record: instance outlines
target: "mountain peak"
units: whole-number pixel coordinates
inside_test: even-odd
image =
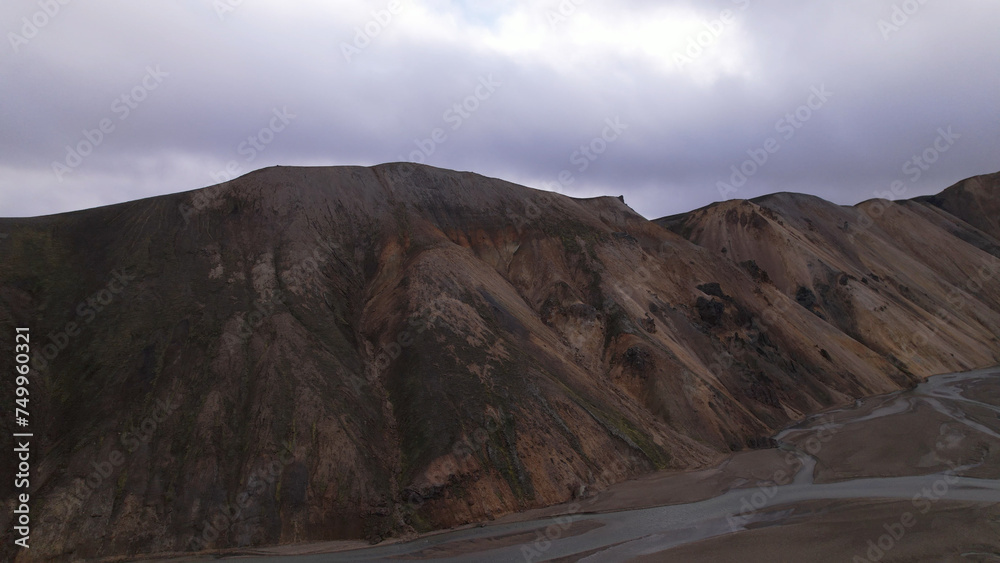
[[[206,541],[190,523],[213,520],[217,506],[244,493],[264,466],[275,476],[246,501],[247,518],[213,540],[215,546],[237,545],[245,537],[263,543],[356,538],[375,540],[411,531],[453,526],[570,500],[577,494],[658,469],[693,469],[716,464],[732,451],[758,446],[792,419],[863,396],[908,387],[926,375],[1000,363],[1000,288],[989,280],[1000,275],[1000,247],[989,228],[988,178],[947,190],[934,202],[898,202],[866,224],[860,210],[794,194],[720,203],[686,214],[648,222],[617,197],[576,199],[474,174],[399,163],[367,167],[272,167],[199,190],[44,218],[0,220],[6,237],[0,244],[0,326],[29,326],[38,339],[31,362],[41,392],[32,401],[40,454],[47,467],[39,492],[37,537],[59,539],[31,545],[33,558],[188,551]],[[77,484],[114,451],[122,452],[121,471],[77,500]],[[177,405],[138,440],[136,434],[157,404]],[[958,295],[964,302],[943,320],[935,311]],[[935,327],[917,342],[914,327]]]

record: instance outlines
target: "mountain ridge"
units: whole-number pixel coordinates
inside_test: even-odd
[[[777,197],[725,202],[649,222],[616,197],[576,199],[466,172],[395,163],[369,167],[271,167],[207,188],[59,215],[1,220],[0,326],[29,326],[39,340],[35,386],[39,444],[36,549],[18,554],[19,560],[141,554],[349,538],[378,539],[477,521],[568,500],[651,470],[709,467],[740,448],[765,447],[776,429],[815,410],[912,385],[927,374],[1000,364],[1000,253],[989,211],[998,199],[998,174],[969,179],[932,198],[845,207],[814,199]],[[94,487],[87,483],[95,468],[122,458]]]

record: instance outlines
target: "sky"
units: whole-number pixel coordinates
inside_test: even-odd
[[[209,186],[269,165],[366,165],[405,160],[478,173],[573,196],[622,195],[633,209],[650,219],[694,209],[716,201],[787,191],[814,194],[839,204],[852,204],[875,197],[906,198],[934,193],[969,176],[1000,171],[1000,2],[980,0],[842,0],[838,2],[586,0],[400,0],[367,2],[247,0],[103,0],[9,0],[0,4],[0,162],[0,216],[34,216],[75,210]]]

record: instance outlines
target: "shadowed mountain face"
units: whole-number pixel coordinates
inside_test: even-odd
[[[395,164],[366,168],[269,168],[212,188],[62,215],[0,222],[0,326],[12,344],[13,327],[31,327],[33,358],[31,430],[35,433],[31,549],[19,552],[21,560],[92,557],[350,538],[375,539],[482,520],[567,500],[653,469],[705,467],[731,451],[771,445],[766,437],[790,421],[827,406],[912,385],[925,375],[1000,364],[1000,234],[997,222],[1000,175],[972,178],[933,197],[901,202],[871,201],[851,208],[792,193],[718,204],[684,215],[648,222],[616,198],[574,199],[468,173]],[[3,482],[1,523],[9,535],[14,488]],[[0,446],[10,452],[13,421],[5,416]],[[2,379],[3,396],[13,396],[11,378]]]

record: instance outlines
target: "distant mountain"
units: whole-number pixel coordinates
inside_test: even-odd
[[[19,561],[102,557],[347,538],[376,539],[482,520],[563,501],[655,469],[704,467],[731,451],[767,446],[774,430],[815,410],[912,385],[925,375],[1000,364],[1000,174],[972,178],[929,198],[841,207],[811,196],[784,194],[724,203],[649,222],[616,197],[575,199],[473,174],[400,163],[374,167],[268,168],[210,188],[72,213],[0,222],[0,332],[12,347],[14,326],[31,328],[35,372],[31,385],[31,430],[35,433],[31,549],[18,552]],[[0,483],[5,550],[11,546],[12,481]],[[10,453],[14,420],[6,416],[0,446]],[[13,377],[0,378],[2,397],[13,397]],[[13,474],[13,455],[0,463]]]

